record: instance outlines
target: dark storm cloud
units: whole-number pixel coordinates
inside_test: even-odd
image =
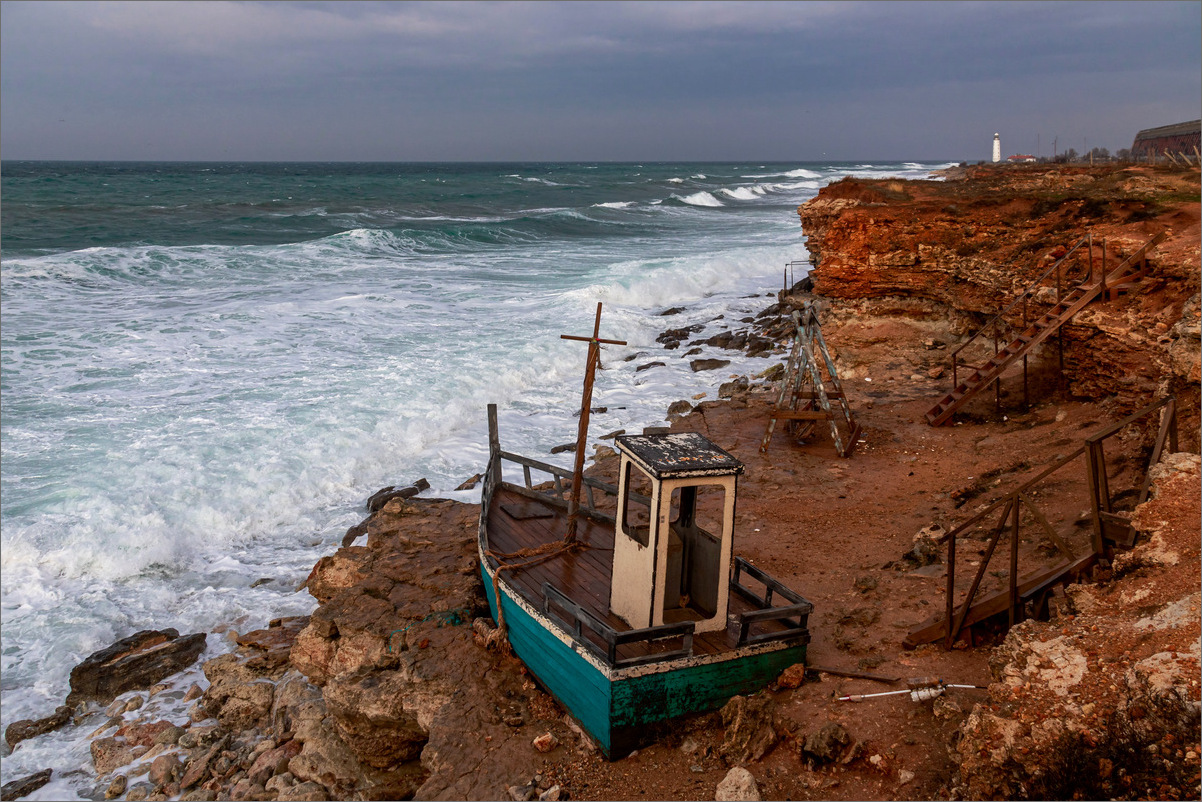
[[[0,151],[4,158],[225,159],[929,159],[987,159],[994,130],[1008,152],[1083,146],[1126,147],[1139,128],[1198,118],[1202,83],[1202,5],[1196,2],[1006,3],[306,3],[42,3],[0,3]]]

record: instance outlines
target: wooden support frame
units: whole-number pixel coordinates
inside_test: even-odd
[[[793,344],[779,392],[761,442],[760,453],[766,453],[778,421],[808,421],[800,427],[803,438],[817,421],[828,420],[836,452],[842,457],[850,457],[857,446],[861,428],[855,419],[840,381],[836,367],[823,338],[817,314],[812,304],[807,303],[802,310],[791,313],[795,328]],[[840,432],[840,423],[846,432]]]

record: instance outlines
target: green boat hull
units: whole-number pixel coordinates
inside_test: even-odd
[[[539,612],[501,592],[507,636],[514,651],[543,686],[571,713],[610,760],[621,758],[653,737],[655,724],[688,714],[707,712],[719,708],[735,695],[757,691],[772,682],[786,667],[806,661],[805,643],[753,645],[717,658],[685,658],[640,667],[605,671],[584,653],[584,646],[572,642],[566,633]],[[497,618],[497,601],[491,575],[481,567],[492,615]]]

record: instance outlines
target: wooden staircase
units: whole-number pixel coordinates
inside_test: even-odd
[[[792,315],[795,327],[794,341],[777,400],[770,415],[760,448],[761,454],[767,451],[778,419],[786,421],[792,435],[798,439],[806,437],[820,419],[828,421],[836,450],[841,457],[850,457],[856,446],[861,430],[852,413],[832,359],[826,346],[816,314],[810,303],[800,311],[794,311]],[[840,422],[845,433],[840,432]]]
[[[1100,269],[1100,277],[1094,279],[1092,265],[1090,275],[1064,293],[1057,287],[1058,301],[1035,321],[1027,321],[1027,304],[1043,281],[1055,272],[1059,281],[1059,269],[1071,253],[1083,244],[1083,240],[1031,285],[1013,302],[953,353],[953,388],[924,415],[931,426],[939,426],[949,421],[956,411],[992,383],[997,382],[1006,369],[1054,334],[1086,306],[1099,297],[1108,300],[1123,292],[1132,290],[1147,272],[1147,252],[1166,238],[1166,232],[1160,232],[1114,270]],[[1015,328],[1010,341],[1001,348],[995,335],[995,355],[982,366],[962,366],[957,361],[958,353],[990,328],[996,329],[1022,303],[1023,325]],[[959,378],[959,367],[968,367],[972,372],[961,382]]]

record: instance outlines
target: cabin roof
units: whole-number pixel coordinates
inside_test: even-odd
[[[664,479],[743,474],[744,464],[700,433],[687,432],[683,433],[618,436],[616,445],[657,479]]]

